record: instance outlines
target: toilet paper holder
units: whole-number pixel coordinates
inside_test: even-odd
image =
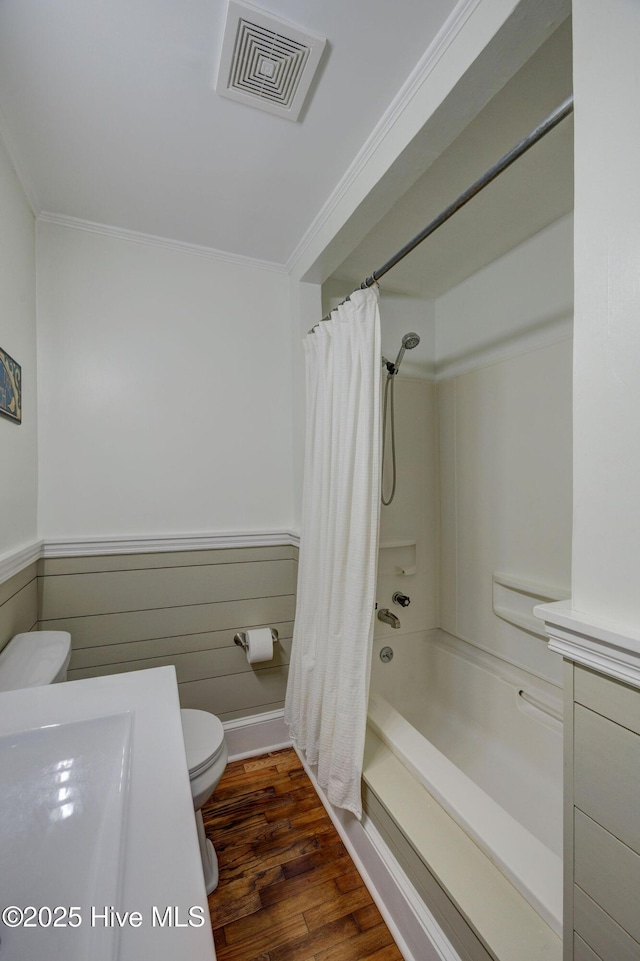
[[[248,643],[245,631],[240,631],[235,634],[233,638],[235,645],[242,647],[246,652]],[[279,638],[278,631],[274,628],[270,628],[273,642],[279,642]]]

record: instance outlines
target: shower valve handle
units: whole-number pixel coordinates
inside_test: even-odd
[[[403,607],[408,607],[410,603],[410,597],[400,592],[395,592],[392,597],[393,602]]]

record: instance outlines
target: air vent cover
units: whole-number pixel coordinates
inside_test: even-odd
[[[216,92],[223,96],[296,121],[299,115],[326,42],[324,38],[307,32],[242,0],[229,0],[221,57],[216,86]]]

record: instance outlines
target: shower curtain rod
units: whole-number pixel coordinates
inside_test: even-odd
[[[362,282],[359,289],[369,288],[410,253],[518,159],[570,114],[574,108],[573,96],[569,96],[554,110],[480,177],[394,255]],[[331,312],[320,321],[320,323],[330,319]],[[318,324],[311,328],[313,332]],[[347,297],[343,303],[351,298]]]

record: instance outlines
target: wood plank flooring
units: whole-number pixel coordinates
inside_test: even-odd
[[[293,749],[287,749],[262,756],[229,764],[213,797],[202,811],[207,836],[211,838],[218,855],[220,872],[219,887],[208,899],[218,961],[402,961],[402,957]]]

